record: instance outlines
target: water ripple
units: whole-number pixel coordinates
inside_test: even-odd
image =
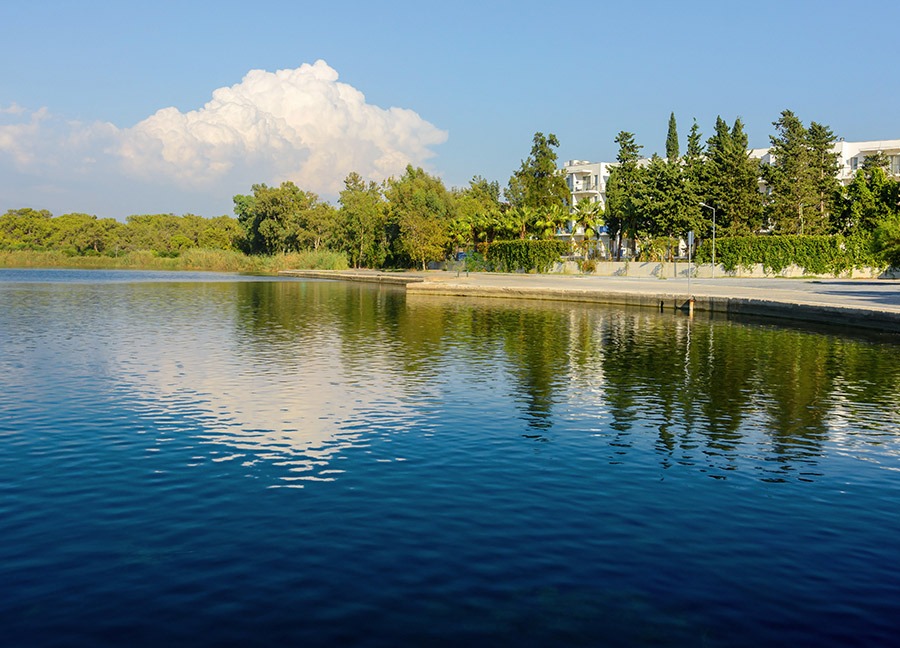
[[[886,646],[896,634],[898,505],[900,349],[890,343],[845,340],[808,332],[594,307],[481,300],[407,299],[402,291],[334,283],[110,277],[27,275],[41,280],[8,279],[0,270],[0,619],[9,645],[117,645],[127,635],[134,645],[197,644],[403,645],[410,644],[637,645],[838,645],[849,642]]]

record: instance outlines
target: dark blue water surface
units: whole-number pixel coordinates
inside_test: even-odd
[[[4,646],[401,645],[823,646],[892,644],[900,634],[900,348],[897,342],[670,314],[589,306],[411,296],[396,288],[220,275],[0,270],[0,641]]]

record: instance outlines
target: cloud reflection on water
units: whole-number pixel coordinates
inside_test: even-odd
[[[246,281],[79,285],[26,289],[16,316],[30,320],[6,358],[18,367],[15,380],[22,382],[36,353],[69,353],[81,372],[113,380],[160,436],[153,450],[177,437],[185,443],[196,441],[194,461],[242,462],[251,473],[260,461],[283,468],[278,483],[300,485],[307,479],[335,479],[344,452],[407,429],[429,434],[465,435],[466,442],[490,444],[513,437],[526,442],[579,444],[586,456],[604,457],[612,465],[655,460],[662,471],[681,466],[721,479],[743,472],[768,481],[817,479],[827,461],[839,456],[896,470],[900,467],[900,416],[894,399],[900,385],[900,352],[897,345],[854,340],[780,327],[748,326],[726,321],[580,305],[406,295],[399,289],[323,282]],[[381,444],[378,459],[397,459]]]
[[[395,376],[367,349],[366,372],[342,350],[345,341],[336,329],[312,324],[285,305],[285,316],[297,318],[287,323],[265,312],[283,297],[290,301],[298,286],[278,283],[205,286],[201,300],[192,295],[188,321],[177,303],[180,294],[158,286],[145,289],[160,292],[151,311],[131,320],[130,343],[123,346],[116,363],[133,396],[144,402],[146,414],[156,419],[191,420],[199,427],[195,433],[200,441],[229,449],[209,451],[214,461],[240,461],[249,466],[260,460],[285,468],[281,485],[299,485],[308,480],[330,480],[342,471],[332,463],[342,450],[366,444],[366,436],[379,426],[398,425],[415,417],[415,412],[399,397],[404,393]],[[322,314],[305,313],[315,319]]]

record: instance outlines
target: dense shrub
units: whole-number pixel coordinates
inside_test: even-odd
[[[311,251],[268,256],[260,255],[248,255],[231,250],[188,249],[176,256],[161,255],[148,250],[127,252],[114,257],[104,255],[72,256],[60,251],[0,251],[0,267],[52,267],[137,269],[148,270],[198,270],[228,272],[271,273],[286,269],[316,269],[343,270],[348,268],[347,258],[343,253],[327,251]]]
[[[887,264],[896,268],[900,268],[900,216],[896,215],[884,219],[879,223],[874,235],[875,243],[875,247],[880,258]]]
[[[468,272],[482,272],[491,270],[491,265],[486,261],[484,252],[474,251],[467,254],[464,261],[464,269]]]
[[[885,264],[875,256],[872,237],[861,235],[849,236],[836,235],[832,236],[757,236],[720,238],[716,242],[716,261],[728,271],[751,267],[756,264],[762,264],[767,273],[779,273],[789,266],[796,266],[811,274],[839,274],[854,268],[879,267]],[[698,263],[711,263],[712,248],[710,240],[706,240],[698,249],[696,259]]]
[[[553,266],[568,249],[567,243],[555,240],[514,240],[512,241],[495,241],[488,246],[485,257],[493,266],[495,270],[503,272],[530,271],[546,272]]]

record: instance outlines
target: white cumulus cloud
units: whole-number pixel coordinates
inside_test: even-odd
[[[204,107],[184,112],[172,107],[162,109],[128,129],[106,122],[89,123],[69,121],[44,109],[29,111],[14,103],[0,109],[0,162],[32,177],[41,177],[42,184],[70,185],[78,178],[103,174],[108,182],[110,174],[148,186],[170,186],[174,192],[223,192],[230,203],[231,194],[248,191],[250,183],[292,180],[305,189],[329,196],[337,195],[348,172],[355,171],[372,180],[401,174],[407,164],[422,165],[434,155],[433,147],[446,141],[448,134],[407,108],[383,108],[368,103],[362,92],[338,79],[338,72],[322,61],[277,71],[252,70],[236,85],[216,89]]]
[[[19,105],[15,102],[12,102],[9,106],[5,107],[0,107],[0,114],[4,114],[19,115],[25,113],[25,108]]]
[[[367,103],[363,94],[351,86],[338,81],[338,73],[322,61],[273,73],[254,69],[239,84],[214,91],[211,100],[200,109],[182,113],[174,108],[165,108],[123,132],[119,152],[130,172],[151,177],[166,176],[179,183],[207,184],[237,168],[262,168],[275,175],[271,181],[290,179],[303,187],[326,193],[337,193],[346,174],[353,170],[368,178],[382,178],[401,173],[407,163],[421,164],[434,154],[429,148],[446,140],[446,134],[410,110],[396,108],[384,109]]]

